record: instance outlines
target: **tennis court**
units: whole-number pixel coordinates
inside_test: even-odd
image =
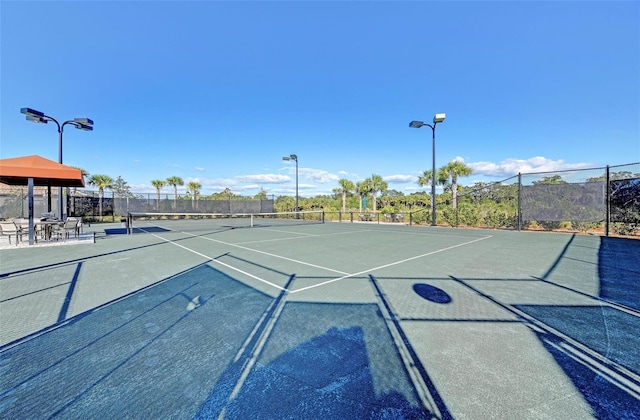
[[[493,418],[637,418],[640,413],[640,241],[584,235],[406,226],[399,224],[325,222],[318,218],[254,222],[252,227],[242,220],[144,220],[133,220],[132,235],[123,234],[121,225],[97,226],[96,244],[0,250],[0,415],[4,418],[281,418]]]

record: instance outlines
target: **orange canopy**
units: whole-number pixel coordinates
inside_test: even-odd
[[[27,185],[29,178],[33,178],[34,186],[40,186],[75,187],[85,187],[82,171],[44,158],[37,155],[16,158],[0,159],[0,182],[10,185]]]

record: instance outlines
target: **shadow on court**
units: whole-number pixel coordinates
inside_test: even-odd
[[[95,417],[121,417],[127,413],[146,418],[216,418],[223,412],[227,418],[275,418],[288,416],[339,418],[349,417],[370,418],[388,417],[423,418],[429,415],[421,406],[376,305],[349,305],[284,303],[282,294],[275,298],[261,293],[204,264],[73,318],[40,335],[2,349],[0,413],[4,418]]]
[[[640,311],[640,288],[637,284],[640,280],[640,240],[602,237],[600,243],[598,258],[598,264],[600,283],[600,297],[629,307]]]
[[[640,308],[640,241],[627,239],[601,237],[598,253],[599,298],[621,306],[610,306],[516,305],[517,308],[579,343],[584,348],[567,351],[567,343],[552,334],[538,333],[540,340],[591,406],[598,418],[637,418],[640,414],[640,401],[637,394],[638,376],[640,369],[640,318],[637,312]],[[593,358],[602,360],[601,364],[588,363]]]
[[[562,251],[549,256],[550,268],[510,275],[494,262],[507,266],[508,259],[487,260],[484,248],[473,262],[487,262],[486,277],[480,278],[478,268],[445,263],[439,273],[425,264],[410,267],[399,277],[394,269],[380,275],[364,274],[348,278],[371,292],[372,298],[363,303],[331,299],[348,283],[331,283],[308,294],[290,292],[293,280],[310,286],[332,280],[316,271],[295,276],[273,261],[220,251],[233,266],[289,280],[279,294],[265,287],[265,293],[204,263],[71,318],[67,318],[72,297],[81,292],[82,282],[76,284],[80,271],[98,257],[123,258],[128,251],[162,248],[164,241],[120,249],[82,258],[63,255],[65,260],[0,274],[22,285],[22,272],[38,272],[74,265],[65,297],[56,308],[53,325],[0,347],[0,418],[108,418],[113,417],[166,418],[431,418],[470,417],[483,405],[496,404],[495,412],[515,418],[532,413],[521,409],[564,407],[563,399],[585,401],[586,412],[598,418],[636,418],[640,408],[639,304],[640,242],[602,238],[599,244],[567,236],[556,242]],[[473,391],[496,394],[500,382],[520,389],[478,399],[478,407],[461,406]],[[559,396],[547,390],[548,372],[566,379],[568,393]],[[469,349],[492,338],[504,339],[505,346],[475,348],[497,350],[488,356]],[[532,397],[531,386],[544,388],[537,397]],[[517,338],[524,336],[528,346],[518,346]],[[175,239],[184,245],[194,237]],[[465,256],[452,254],[452,262]],[[531,356],[544,364],[531,364]],[[510,401],[510,392],[521,400]],[[531,372],[541,366],[549,371]],[[427,276],[411,275],[426,270]],[[514,254],[510,248],[501,257]]]
[[[412,396],[413,392],[402,372],[385,369],[393,378],[382,378],[370,357],[388,356],[388,352],[376,355],[371,354],[371,340],[361,326],[346,327],[330,327],[320,335],[316,335],[276,356],[256,364],[235,396],[234,389],[242,375],[240,368],[247,361],[241,359],[227,370],[200,409],[196,418],[217,418],[223,412],[226,418],[243,419],[250,418],[254,419],[295,418],[429,418],[428,413],[421,409],[415,399],[411,403],[406,395]],[[336,310],[330,306],[323,308],[314,308],[323,312]],[[356,308],[372,315],[371,308]],[[294,325],[294,329],[300,329],[300,325]],[[292,314],[282,314],[286,318]],[[280,340],[279,336],[270,340]]]
[[[633,389],[620,382],[621,377],[625,381],[634,380],[625,375],[625,369],[635,372],[640,372],[640,359],[637,352],[640,347],[640,340],[637,335],[640,330],[640,320],[636,317],[614,309],[605,307],[596,307],[528,306],[522,305],[516,307],[569,337],[587,349],[568,345],[565,340],[552,334],[540,332],[538,336],[541,342],[581,393],[600,419],[629,419],[636,418],[640,410],[640,401],[633,395]],[[602,363],[592,363],[596,354],[607,360]]]
[[[639,377],[640,369],[640,315],[638,311],[640,307],[640,241],[617,238],[602,237],[598,250],[598,261],[599,293],[595,298],[600,299],[602,304],[580,305],[532,305],[518,304],[511,306],[526,315],[524,321],[532,323],[539,340],[564,371],[589,404],[597,417],[603,419],[638,418],[640,411]],[[536,279],[579,295],[589,296],[577,289],[554,283],[551,279],[553,271],[562,265],[565,257],[572,258],[573,247],[581,246],[573,243],[573,235],[562,252],[556,259],[545,277]],[[474,289],[476,293],[488,299],[492,298]]]

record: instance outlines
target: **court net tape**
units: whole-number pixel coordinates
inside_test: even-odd
[[[295,225],[324,223],[324,211],[283,212],[261,213],[234,213],[230,214],[216,213],[166,213],[130,212],[127,217],[127,227],[128,233],[163,230],[186,231],[202,231],[210,229],[251,227],[291,226]]]

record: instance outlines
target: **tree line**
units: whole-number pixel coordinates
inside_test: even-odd
[[[343,178],[338,181],[339,187],[333,190],[334,196],[318,196],[310,198],[299,197],[299,210],[323,208],[338,211],[335,205],[336,198],[340,196],[342,212],[347,212],[347,208],[354,211],[356,207],[353,199],[357,200],[357,208],[359,212],[369,211],[369,206],[366,200],[370,196],[371,212],[378,212],[380,206],[388,211],[390,206],[394,212],[406,211],[415,205],[426,206],[430,204],[430,197],[421,192],[406,196],[401,192],[389,189],[387,184],[380,175],[373,174],[369,178],[357,183]],[[111,190],[116,197],[135,197],[126,181],[119,176],[115,179],[108,175],[98,174],[89,176],[88,172],[81,168],[76,168],[82,171],[84,177],[88,177],[88,184],[97,188],[100,202],[100,214],[102,214],[102,206],[105,190]],[[454,198],[454,208],[458,187],[458,177],[471,175],[472,170],[462,162],[452,161],[437,170],[436,183],[452,193]],[[247,199],[251,197],[234,194],[229,188],[205,197],[200,196],[201,184],[197,182],[190,182],[186,184],[187,194],[183,199],[198,200],[202,198],[216,200],[226,200]],[[156,199],[158,204],[161,196],[161,189],[167,186],[173,187],[174,202],[180,199],[177,187],[186,185],[184,181],[180,176],[171,176],[165,179],[155,179],[150,182],[156,191]],[[279,196],[275,203],[275,211],[295,211],[295,200],[287,196]],[[418,179],[418,186],[429,186],[432,181],[432,170],[426,170]],[[269,196],[262,190],[251,198],[266,200]]]
[[[443,185],[443,192],[437,195],[437,223],[458,226],[501,228],[515,228],[518,223],[518,193],[517,184],[491,183],[478,182],[471,186],[459,186],[459,179],[472,174],[473,170],[462,162],[452,161],[436,170],[436,185]],[[338,187],[333,189],[331,195],[318,195],[314,197],[299,197],[298,211],[323,209],[327,212],[344,213],[352,212],[365,213],[401,214],[414,212],[413,223],[419,224],[426,222],[428,215],[426,210],[431,207],[431,195],[424,191],[407,194],[391,189],[380,175],[374,174],[359,183],[345,178],[338,180]],[[162,187],[172,186],[174,207],[178,200],[250,200],[267,200],[268,196],[263,189],[253,196],[234,194],[230,188],[205,196],[200,195],[201,184],[197,182],[187,182],[187,194],[183,197],[178,196],[178,187],[186,184],[180,176],[172,176],[165,179],[153,179],[150,184],[156,189],[157,209],[159,205]],[[119,176],[115,179],[105,175],[93,175],[88,178],[88,184],[97,187],[100,200],[101,213],[105,188],[111,190],[116,197],[135,197],[127,183]],[[582,231],[598,228],[602,222],[585,222],[576,216],[576,220],[522,220],[524,228],[551,230],[562,228],[570,228]],[[295,197],[282,195],[274,199],[274,211],[296,211]],[[640,215],[633,215],[631,222],[613,224],[618,233],[633,232],[640,226]],[[568,184],[560,175],[551,175],[533,182],[533,186]],[[425,170],[418,178],[417,184],[422,187],[431,187],[433,171]],[[624,171],[611,173],[611,180],[638,179],[640,175]],[[554,204],[561,207],[583,199],[571,194]],[[587,179],[586,183],[604,181],[604,175]],[[534,198],[529,205],[536,205],[537,199],[543,207],[544,200]]]

